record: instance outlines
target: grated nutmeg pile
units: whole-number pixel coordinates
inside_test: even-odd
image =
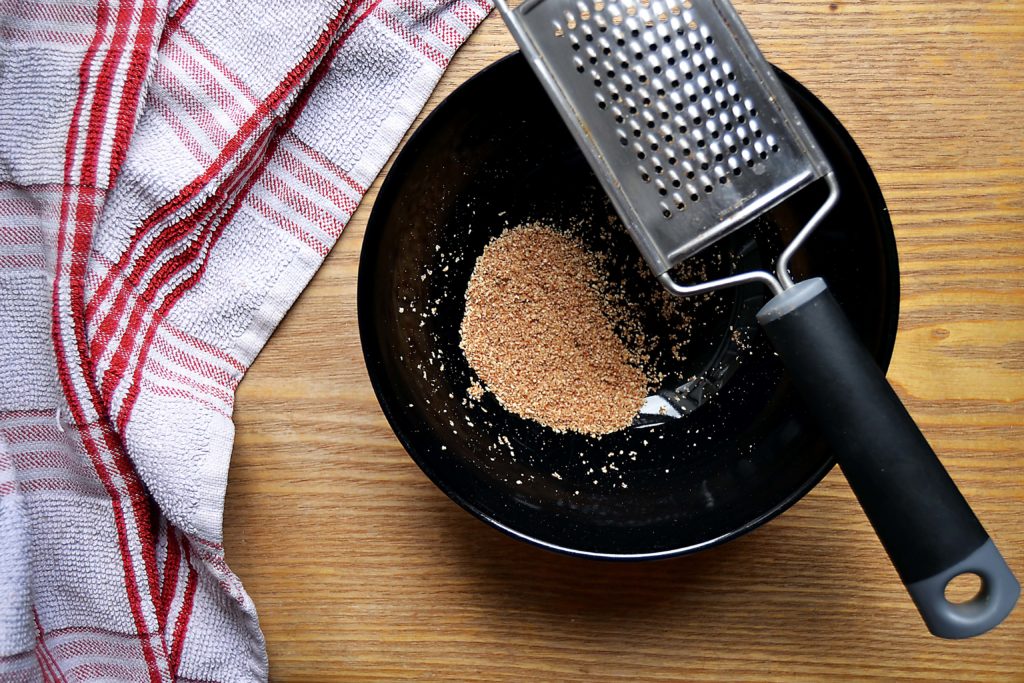
[[[461,328],[461,348],[482,382],[507,409],[559,431],[569,430],[592,435],[606,434],[629,426],[648,395],[648,380],[637,359],[616,333],[608,312],[608,302],[602,293],[602,278],[596,261],[579,241],[546,226],[533,224],[512,228],[490,242],[477,260],[466,294],[466,306]],[[472,393],[478,397],[482,387]]]

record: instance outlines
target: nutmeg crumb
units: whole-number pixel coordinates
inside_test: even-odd
[[[490,242],[477,260],[467,291],[460,345],[478,377],[503,405],[513,412],[556,429],[598,435],[628,427],[648,396],[648,379],[606,315],[600,288],[600,274],[594,259],[579,241],[544,225],[534,224],[512,228]],[[470,397],[477,390],[470,386]]]

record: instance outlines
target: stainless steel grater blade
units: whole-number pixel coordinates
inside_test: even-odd
[[[512,11],[503,0],[496,2],[508,26],[587,157],[646,261],[668,287],[671,281],[666,273],[675,265],[738,228],[832,170],[772,70],[729,3],[724,0],[527,0]]]

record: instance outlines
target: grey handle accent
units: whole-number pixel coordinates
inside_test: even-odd
[[[906,585],[907,589],[930,631],[936,636],[952,639],[963,639],[983,634],[998,625],[1009,615],[1020,595],[1020,585],[992,541],[989,540],[966,558],[947,570],[928,578]],[[978,595],[964,603],[952,603],[945,598],[945,588],[954,577],[971,572],[981,578],[982,585]]]

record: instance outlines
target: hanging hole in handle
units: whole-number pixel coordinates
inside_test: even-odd
[[[944,594],[947,601],[954,604],[962,604],[974,601],[981,595],[984,587],[982,577],[976,573],[970,572],[966,572],[953,577],[945,586]]]

